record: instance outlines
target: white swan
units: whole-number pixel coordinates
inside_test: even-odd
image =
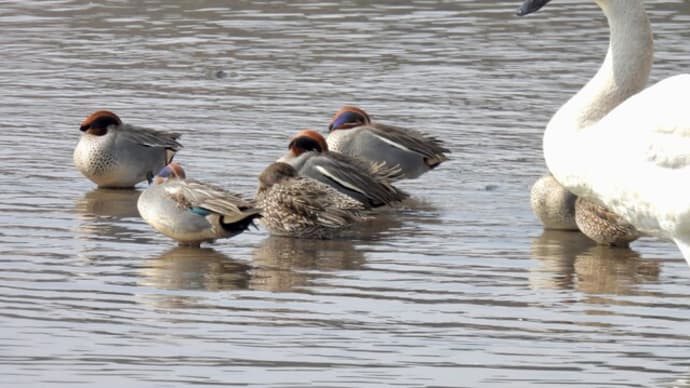
[[[609,48],[603,64],[595,76],[556,113],[548,124],[544,136],[544,153],[547,166],[561,184],[576,195],[594,199],[635,226],[640,232],[674,240],[690,265],[690,73],[668,78],[626,99],[630,89],[639,88],[639,83],[644,81],[652,59],[652,36],[642,0],[595,0],[608,19],[611,34]],[[523,15],[537,10],[551,0],[526,0],[519,12]]]

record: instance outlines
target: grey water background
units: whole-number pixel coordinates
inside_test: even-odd
[[[672,244],[645,238],[626,251],[595,246],[577,233],[544,232],[529,209],[528,188],[545,170],[541,149],[541,133],[552,113],[596,71],[606,50],[608,35],[604,17],[591,0],[555,1],[538,14],[522,19],[513,15],[520,1],[418,0],[408,2],[300,1],[97,2],[93,1],[0,2],[0,194],[0,386],[117,386],[434,387],[567,386],[606,387],[690,387],[690,269]],[[95,109],[111,109],[131,124],[182,132],[184,148],[177,157],[191,176],[251,195],[259,172],[283,153],[292,134],[305,127],[324,131],[331,115],[345,102],[366,108],[375,120],[422,129],[446,139],[453,159],[420,179],[402,184],[415,198],[415,205],[385,211],[353,240],[313,241],[270,238],[260,229],[200,249],[183,249],[154,231],[139,218],[135,206],[138,191],[99,191],[73,168],[71,159],[80,121]],[[690,2],[658,0],[647,4],[655,35],[656,53],[652,81],[686,71],[690,62]]]

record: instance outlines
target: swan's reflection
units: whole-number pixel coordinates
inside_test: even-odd
[[[87,193],[76,201],[74,208],[81,222],[78,228],[80,236],[85,239],[99,239],[103,238],[130,239],[137,235],[132,229],[123,224],[122,220],[128,218],[138,218],[139,214],[136,206],[140,191],[124,189],[97,189],[87,192]]]
[[[641,259],[638,253],[634,250],[597,245],[580,233],[552,231],[545,231],[541,236],[534,240],[532,247],[532,256],[540,265],[530,270],[530,286],[536,289],[566,289],[570,288],[587,293],[629,294],[633,292],[636,284],[658,278],[659,271],[658,262]]]
[[[253,251],[254,275],[251,280],[251,287],[255,289],[276,292],[290,291],[307,285],[316,278],[325,276],[321,271],[340,270],[353,270],[360,269],[365,261],[364,255],[355,249],[351,240],[316,240],[300,239],[272,236],[263,240],[257,248]]]
[[[167,251],[159,256],[147,260],[140,272],[142,285],[168,290],[206,290],[213,291],[247,289],[249,284],[251,266],[243,262],[235,260],[211,248],[182,247],[178,246]]]

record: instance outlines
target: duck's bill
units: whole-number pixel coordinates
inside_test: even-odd
[[[517,12],[517,16],[524,16],[537,11],[543,7],[552,0],[525,0]]]

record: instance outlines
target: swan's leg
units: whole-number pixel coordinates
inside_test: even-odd
[[[690,245],[685,242],[678,239],[674,239],[674,241],[677,245],[681,251],[681,252],[688,263],[689,266],[690,264]]]

